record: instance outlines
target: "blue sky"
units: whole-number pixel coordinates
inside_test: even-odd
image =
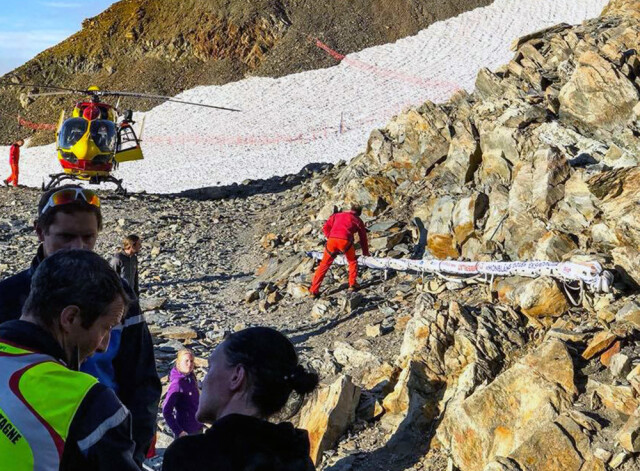
[[[115,0],[0,0],[0,76],[23,64],[40,52],[58,43],[81,29],[81,24],[84,19],[95,16],[112,4]]]

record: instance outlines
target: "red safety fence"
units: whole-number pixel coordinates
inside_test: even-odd
[[[47,123],[36,123],[26,120],[19,116],[18,117],[18,122],[20,126],[26,127],[35,130],[43,130],[56,131],[56,125]]]
[[[222,134],[182,133],[149,135],[142,139],[143,143],[164,146],[182,146],[192,144],[206,146],[236,146],[243,147],[276,145],[284,143],[301,143],[310,142],[352,132],[361,129],[363,125],[373,125],[377,122],[387,120],[389,116],[396,114],[412,104],[406,103],[379,110],[374,114],[367,115],[356,118],[342,118],[334,125],[322,126],[308,129],[298,132],[288,134],[280,133],[272,133],[259,135],[243,134]],[[19,118],[21,125],[33,129],[56,130],[54,125],[43,123],[35,123]]]
[[[341,54],[336,51],[332,49],[327,45],[323,43],[323,42],[316,38],[315,40],[315,44],[318,48],[322,49],[335,59],[339,61],[342,61],[345,57],[345,55]]]
[[[323,50],[329,55],[335,59],[349,65],[376,75],[402,81],[426,88],[443,88],[451,93],[461,89],[459,85],[453,82],[434,80],[405,73],[392,69],[384,68],[355,59],[349,57],[336,51],[315,37],[315,45],[319,48]]]
[[[402,108],[411,105],[409,103],[384,110],[378,110],[375,116],[368,116],[345,123],[341,120],[339,125],[312,128],[300,133],[286,135],[280,134],[258,135],[214,135],[190,134],[154,135],[147,137],[144,141],[159,145],[183,145],[187,144],[241,146],[273,145],[288,142],[307,142],[326,138],[331,135],[342,134],[356,129],[360,126],[378,121],[384,116],[400,112]],[[396,70],[381,67],[349,57],[333,49],[317,38],[306,36],[317,47],[336,60],[364,71],[380,76],[409,83],[423,88],[444,88],[449,94],[461,89],[454,82],[439,81],[404,73]],[[56,131],[56,125],[45,123],[37,123],[26,120],[18,116],[19,125],[35,130],[45,130]]]

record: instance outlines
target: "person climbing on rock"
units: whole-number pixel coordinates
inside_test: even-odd
[[[12,173],[8,178],[4,180],[5,185],[9,186],[12,183],[14,187],[18,187],[19,169],[20,147],[25,144],[23,139],[19,139],[13,143],[10,148],[10,156],[9,161],[11,168]]]
[[[362,209],[359,205],[353,204],[349,211],[333,213],[323,226],[323,232],[327,239],[323,258],[315,273],[310,289],[310,295],[315,298],[319,296],[319,289],[326,274],[336,257],[343,253],[348,261],[349,281],[349,290],[354,291],[360,288],[357,282],[358,268],[354,245],[354,234],[358,233],[363,255],[369,257],[369,249],[365,226],[360,217]]]

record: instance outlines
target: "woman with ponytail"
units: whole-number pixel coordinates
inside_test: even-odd
[[[275,330],[264,327],[253,327],[232,334],[214,350],[209,359],[209,370],[202,383],[202,390],[196,417],[201,422],[212,425],[203,435],[189,436],[178,439],[168,448],[164,456],[163,471],[202,471],[206,470],[227,471],[312,471],[314,467],[309,457],[309,441],[307,432],[293,427],[289,422],[273,423],[266,420],[283,409],[293,391],[302,396],[313,391],[318,383],[318,375],[305,370],[298,362],[298,358],[292,343],[282,334]]]

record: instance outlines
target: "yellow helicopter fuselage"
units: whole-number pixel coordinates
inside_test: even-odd
[[[92,179],[110,176],[116,162],[138,160],[143,158],[139,143],[128,123],[116,124],[116,112],[108,105],[97,103],[78,103],[74,109],[70,118],[64,120],[64,111],[61,115],[56,135],[58,159],[64,173],[80,179]],[[121,149],[122,141],[129,142],[125,139],[132,134],[135,145],[129,145],[127,149]],[[91,112],[87,114],[87,108],[91,108]]]

